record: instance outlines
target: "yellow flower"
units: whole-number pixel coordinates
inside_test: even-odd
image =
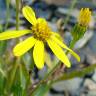
[[[83,26],[88,26],[89,23],[91,19],[91,10],[90,12],[89,8],[82,8],[79,15],[78,19],[78,23]]]
[[[51,29],[48,25],[48,24],[45,19],[41,18],[36,19],[34,11],[28,6],[25,6],[22,10],[24,16],[32,25],[32,27],[29,31],[28,29],[16,31],[17,30],[13,30],[0,33],[0,40],[4,40],[8,39],[15,38],[22,36],[29,33],[33,35],[29,37],[25,40],[21,42],[14,47],[13,52],[15,56],[20,56],[27,52],[27,51],[33,47],[34,47],[33,51],[33,55],[34,61],[36,65],[39,69],[42,69],[44,66],[44,59],[45,61],[44,55],[45,57],[44,50],[44,43],[47,42],[47,43],[53,52],[57,57],[58,58],[68,67],[70,67],[71,66],[68,57],[67,57],[62,49],[62,48],[66,49],[71,52],[72,55],[77,58],[78,61],[80,61],[80,57],[74,52],[70,49],[62,42],[57,38],[58,36],[58,34],[54,32],[53,33]]]
[[[87,29],[88,25],[91,20],[91,10],[90,12],[89,8],[82,8],[79,15],[78,19],[78,23],[76,24],[75,25],[73,28],[71,33],[73,37],[73,40],[76,42],[83,37]]]

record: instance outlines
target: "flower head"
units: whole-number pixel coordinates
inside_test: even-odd
[[[51,35],[51,30],[46,21],[44,21],[46,20],[42,18],[38,18],[37,21],[37,23],[32,27],[32,31],[34,38],[38,39],[39,40],[46,41]]]
[[[78,23],[74,25],[76,26],[73,27],[73,29],[71,33],[73,37],[73,38],[75,41],[76,42],[83,37],[87,29],[89,22],[90,24],[91,18],[91,10],[90,12],[89,8],[82,8],[79,15],[78,19]]]
[[[88,26],[89,23],[91,19],[91,10],[90,12],[89,8],[82,8],[79,15],[78,19],[78,23],[83,26]]]
[[[77,58],[78,61],[80,61],[80,57],[74,52],[65,45],[62,41],[57,38],[58,34],[54,32],[53,33],[51,29],[48,25],[47,21],[45,19],[41,18],[39,18],[37,19],[34,12],[29,6],[25,6],[22,10],[24,16],[32,25],[32,26],[31,30],[28,30],[28,29],[16,31],[16,30],[11,31],[7,31],[0,34],[0,40],[4,40],[14,38],[16,38],[24,35],[29,33],[33,36],[28,37],[26,40],[22,41],[14,47],[13,52],[15,56],[20,56],[27,52],[27,51],[33,47],[34,47],[33,51],[33,55],[34,61],[36,65],[39,69],[42,69],[44,65],[44,59],[45,61],[44,55],[45,57],[44,52],[44,42],[48,42],[47,43],[53,52],[57,57],[58,58],[68,67],[71,67],[70,62],[68,58],[65,54],[62,48],[66,49],[71,52],[72,55]]]

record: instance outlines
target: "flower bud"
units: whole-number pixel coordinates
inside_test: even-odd
[[[89,8],[82,8],[78,17],[78,21],[79,25],[87,27],[90,22],[91,18],[91,10],[90,12]]]
[[[76,41],[83,37],[85,32],[86,32],[88,24],[90,23],[91,17],[91,10],[90,12],[89,8],[82,8],[78,17],[78,23],[76,24],[75,25],[72,30],[72,32],[71,32],[74,40]]]

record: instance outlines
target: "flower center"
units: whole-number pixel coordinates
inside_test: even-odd
[[[37,22],[33,27],[32,25],[32,30],[34,38],[44,41],[45,41],[49,38],[51,34],[51,30],[49,26],[48,27],[48,23],[44,20],[46,19],[40,18],[39,19],[38,17]]]

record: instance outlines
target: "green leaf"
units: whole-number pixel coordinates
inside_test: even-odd
[[[4,87],[5,89],[4,83],[5,85],[5,80],[4,76],[0,73],[0,96],[3,96],[4,92]]]
[[[23,75],[26,80],[26,86],[25,86],[27,89],[28,85],[29,84],[31,83],[30,78],[29,72],[28,71],[25,65],[25,64],[22,63],[22,71]]]
[[[6,77],[6,76],[3,66],[4,63],[2,59],[0,59],[0,96],[4,96],[5,83]]]
[[[65,73],[60,77],[56,80],[54,82],[62,81],[63,80],[67,80],[77,77],[82,77],[86,74],[90,73],[92,71],[96,68],[96,64],[92,64],[94,65],[91,65],[85,68],[79,69],[81,70],[76,70],[72,72],[68,73]]]
[[[16,61],[17,60],[15,60],[12,65],[11,68],[7,73],[7,77],[6,86],[6,90],[10,92],[10,90],[12,86],[15,79],[15,75],[18,67],[18,65]]]
[[[20,77],[21,73],[20,70],[21,72],[20,66],[18,66],[15,77],[15,81],[14,79],[13,85],[11,89],[13,94],[15,95],[13,96],[23,96],[22,94],[23,88],[22,90],[21,79],[21,75]]]
[[[26,66],[23,64],[19,64],[16,74],[14,84],[12,89],[14,90],[12,90],[15,96],[27,96],[27,92],[28,86],[30,83],[30,79]]]
[[[7,45],[7,41],[0,41],[0,55],[3,55],[6,49]],[[3,30],[3,27],[0,23],[0,34]]]
[[[7,46],[7,42],[5,41],[0,41],[0,56],[2,56],[3,55],[5,51]]]

